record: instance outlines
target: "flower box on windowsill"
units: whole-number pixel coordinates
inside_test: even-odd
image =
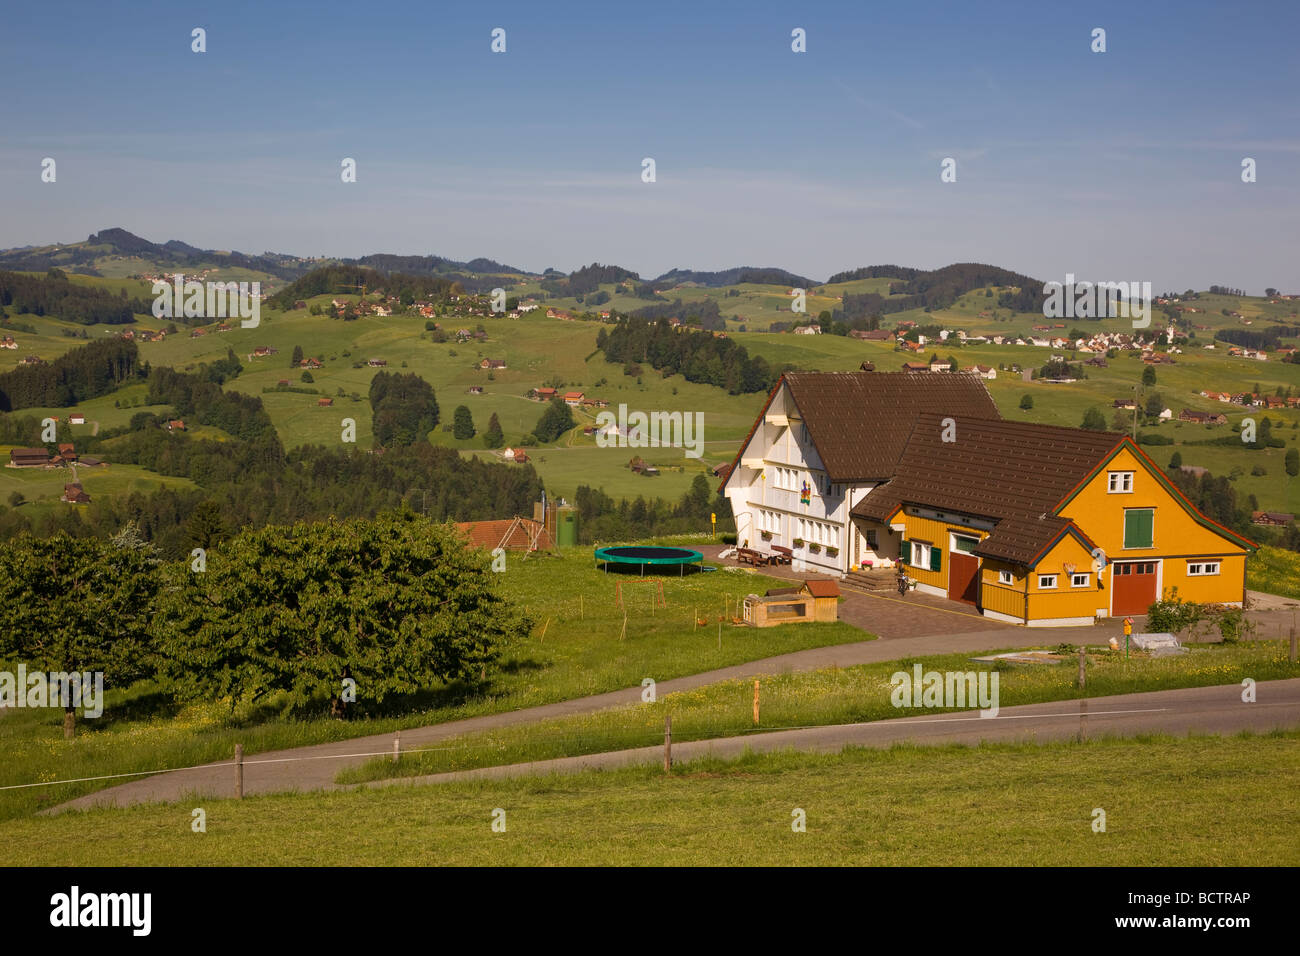
[[[810,552],[815,553],[821,553],[821,546],[816,543],[812,543],[808,545],[808,547]]]
[[[832,558],[837,557],[839,553],[839,549],[836,547],[827,547],[826,552],[827,556]]]
[[[760,536],[763,541],[771,541],[773,536],[771,532],[764,531],[760,532]]]
[[[803,548],[805,543],[803,539],[799,538],[795,538],[792,542],[793,548]]]

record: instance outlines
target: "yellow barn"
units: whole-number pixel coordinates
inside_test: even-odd
[[[1031,626],[1087,624],[1100,617],[1145,613],[1150,604],[1176,588],[1180,598],[1235,606],[1244,602],[1246,558],[1257,545],[1200,513],[1130,438],[1119,434],[982,418],[921,414],[892,476],[851,509],[855,524],[906,565],[919,590],[974,605],[986,616]]]

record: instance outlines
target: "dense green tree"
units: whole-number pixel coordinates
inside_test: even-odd
[[[1022,397],[1019,403],[1019,407],[1023,410],[1031,410],[1034,406],[1034,401],[1032,395],[1026,392]]]
[[[574,427],[574,420],[570,407],[557,397],[552,399],[548,407],[539,420],[533,432],[539,443],[546,443],[556,440],[565,432]]]
[[[295,345],[292,354],[290,362],[290,367],[295,368],[299,366],[304,357],[303,348],[299,345]]]
[[[498,418],[497,413],[493,412],[490,418],[487,430],[484,435],[484,440],[486,448],[501,448],[504,444],[504,434]]]
[[[1287,451],[1284,461],[1287,475],[1294,477],[1300,474],[1300,452],[1294,446]]]
[[[138,350],[135,343],[112,336],[71,350],[48,363],[32,366],[21,366],[0,374],[0,412],[35,407],[68,407],[85,400],[107,394],[145,373],[138,363]]]
[[[208,499],[202,502],[195,508],[186,525],[186,534],[189,542],[194,548],[212,549],[228,536],[228,531],[222,516],[221,505],[215,500]]]
[[[49,537],[19,536],[0,547],[0,660],[21,661],[34,671],[102,673],[106,685],[119,688],[151,673],[154,663],[148,631],[150,606],[157,589],[156,560],[150,548],[119,546],[96,538],[73,537],[61,531]],[[72,735],[76,710],[65,699],[65,735]]]
[[[157,624],[165,679],[181,699],[230,699],[232,705],[283,691],[294,706],[327,697],[335,714],[344,712],[344,679],[354,680],[357,703],[382,702],[387,696],[429,690],[446,681],[478,678],[481,670],[495,662],[506,644],[527,634],[529,621],[499,594],[487,551],[468,548],[456,529],[402,510],[368,520],[332,521],[242,532],[209,555],[206,573],[192,573],[185,564],[168,566],[158,606]]]
[[[1100,409],[1094,406],[1088,409],[1084,416],[1080,427],[1087,430],[1106,431],[1106,424],[1104,415]]]
[[[470,410],[466,405],[460,405],[454,410],[453,421],[453,435],[458,440],[465,440],[473,438],[476,433]]]
[[[1171,457],[1168,465],[1168,469],[1173,470],[1179,470],[1182,466],[1183,460],[1180,451],[1175,451]]]
[[[372,378],[369,393],[369,399],[373,413],[372,428],[377,444],[384,447],[407,445],[427,441],[427,434],[440,423],[440,411],[433,388],[416,374],[379,372]]]
[[[1147,387],[1154,386],[1157,381],[1156,371],[1154,365],[1148,365],[1144,367],[1141,377],[1141,381],[1142,385]]]

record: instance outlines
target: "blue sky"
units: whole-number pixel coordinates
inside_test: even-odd
[[[841,269],[884,262],[932,268],[954,261],[990,262],[1044,279],[1150,280],[1157,291],[1219,284],[1300,291],[1300,71],[1295,54],[1300,5],[1293,3],[1053,3],[1049,2],[508,4],[368,3],[101,3],[11,4],[0,34],[0,246],[76,241],[115,225],[160,242],[175,237],[202,247],[344,256],[384,252],[490,257],[532,270],[612,261],[648,276],[676,267],[780,266],[821,279]],[[1258,182],[1242,184],[1239,164],[1248,155],[1258,162]],[[357,183],[340,182],[341,158],[357,159]],[[957,159],[957,183],[940,183],[940,161]],[[1089,51],[1092,28],[1107,29],[1107,53]],[[207,53],[190,52],[192,28],[207,29]],[[56,158],[58,182],[40,182],[40,162]],[[506,29],[507,53],[490,52],[492,28]],[[657,182],[640,181],[642,157],[656,159]],[[807,53],[790,52],[794,27],[807,30]]]

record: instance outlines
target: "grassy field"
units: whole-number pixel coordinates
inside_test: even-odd
[[[801,673],[772,675],[761,680],[761,724],[755,728],[752,717],[753,681],[729,681],[663,697],[655,702],[459,737],[430,751],[405,757],[397,766],[385,759],[342,771],[339,782],[355,782],[525,762],[653,745],[662,739],[665,716],[671,715],[674,740],[698,740],[793,727],[886,720],[960,708],[895,708],[891,701],[891,674],[921,662],[925,671],[989,671],[991,664],[972,664],[968,655],[955,654]],[[1241,682],[1246,676],[1258,681],[1300,677],[1300,665],[1289,663],[1285,641],[1263,641],[1237,646],[1193,646],[1186,656],[1155,658],[1137,655],[1126,661],[1122,653],[1094,647],[1090,652],[1087,693],[1076,687],[1077,660],[1072,654],[1058,664],[1000,665],[998,702],[1004,707],[1049,701]]]
[[[246,368],[230,387],[262,398],[285,446],[341,443],[344,417],[355,420],[357,444],[367,447],[372,435],[367,391],[376,369],[365,364],[370,357],[386,359],[388,371],[414,371],[435,386],[445,426],[457,405],[467,405],[480,436],[458,441],[442,425],[429,436],[433,442],[488,457],[481,435],[495,412],[511,446],[534,427],[544,408],[526,399],[528,390],[549,382],[637,410],[705,413],[704,458],[688,458],[678,449],[599,448],[578,429],[530,457],[553,495],[571,496],[580,483],[602,488],[615,497],[678,497],[703,469],[731,458],[761,406],[764,394],[735,395],[676,376],[665,379],[646,365],[639,383],[595,351],[596,322],[548,320],[541,309],[519,319],[441,317],[444,330],[486,328],[488,341],[434,343],[419,317],[366,318],[348,323],[302,309],[283,313],[266,309],[259,327],[191,338],[185,329],[161,343],[140,343],[141,356],[152,364],[191,368],[234,351]],[[1224,349],[1202,350],[1217,328],[1295,320],[1296,304],[1206,295],[1196,302],[1195,322],[1211,326],[1170,365],[1158,368],[1156,386],[1138,391],[1143,365],[1126,352],[1072,385],[1028,382],[1005,370],[987,384],[1003,415],[1015,419],[1078,427],[1088,407],[1101,408],[1109,427],[1115,399],[1159,393],[1175,416],[1184,409],[1223,411],[1232,423],[1268,416],[1289,448],[1300,442],[1300,409],[1250,410],[1202,398],[1200,390],[1300,392],[1300,365],[1230,358]],[[1231,434],[1229,426],[1209,428],[1172,421],[1153,429],[1174,438],[1175,446],[1150,446],[1150,452],[1162,466],[1177,449],[1186,465],[1200,465],[1222,475],[1241,469],[1235,485],[1243,502],[1253,493],[1262,509],[1300,513],[1300,481],[1285,475],[1282,449],[1189,446],[1185,442]],[[740,321],[730,323],[732,338],[769,362],[820,370],[852,370],[868,359],[882,370],[896,370],[911,356],[886,345],[837,336],[796,336],[737,331]],[[980,333],[1028,334],[1041,315],[1008,313],[980,292],[972,292],[947,309],[926,313],[918,309],[886,317],[890,323],[907,319]],[[729,289],[681,288],[668,294],[689,301],[715,297],[726,316],[738,315],[751,330],[794,319],[784,287],[746,284]],[[1032,346],[958,345],[929,342],[920,357],[952,355],[961,365],[1040,367],[1053,351]],[[80,343],[64,334],[65,329],[101,336],[107,331],[24,314],[14,319],[35,326],[38,334],[14,333],[20,344],[11,361],[32,352],[49,359]],[[133,386],[122,393],[85,403],[79,410],[102,428],[125,424],[143,401],[142,388]],[[808,315],[836,306],[845,292],[888,291],[887,278],[810,288]],[[307,385],[288,363],[295,345],[326,363]],[[630,473],[627,460],[644,450],[661,469],[661,477],[649,479]],[[1063,335],[1073,326],[1131,332],[1131,320],[1108,319],[1093,323],[1064,321]],[[147,295],[148,287],[130,280],[76,280],[120,286]],[[601,308],[633,308],[647,303],[622,294]],[[490,373],[475,367],[482,358],[505,359],[508,368]],[[266,391],[283,379],[312,393]],[[253,349],[264,345],[280,349],[274,357],[252,358]],[[579,426],[594,423],[594,415],[575,410]],[[158,329],[166,323],[145,315],[141,327]],[[1244,320],[1220,315],[1220,307],[1242,311]],[[582,308],[575,301],[547,300],[558,308]],[[1031,411],[1018,407],[1025,393],[1034,399]],[[69,410],[37,409],[33,413],[60,415]],[[318,407],[320,396],[334,399],[333,407]],[[485,394],[469,395],[470,386],[482,386]],[[309,300],[328,307],[329,295]],[[1267,474],[1250,474],[1258,464]]]
[[[66,483],[80,482],[91,498],[129,494],[134,492],[149,493],[164,487],[176,489],[189,489],[197,487],[189,478],[163,477],[140,466],[125,464],[111,464],[105,467],[90,468],[86,467],[49,469],[0,467],[0,503],[8,507],[13,493],[21,494],[26,501],[19,506],[20,512],[31,519],[53,510],[77,507],[60,501]],[[7,462],[12,445],[0,445],[0,460]]]
[[[1300,862],[1300,844],[1289,838],[1300,810],[1300,731],[1257,736],[1153,738],[1032,745],[909,747],[818,755],[787,753],[693,762],[666,774],[648,767],[557,777],[269,797],[108,810],[0,823],[9,865],[734,865],[1293,866]],[[206,810],[206,833],[191,831],[192,807]],[[792,831],[795,808],[806,813],[806,833]],[[491,829],[496,809],[505,810],[505,833]],[[1105,833],[1092,829],[1097,807],[1105,811]]]
[[[528,638],[507,650],[499,670],[483,682],[444,685],[412,698],[390,701],[368,718],[339,721],[321,717],[325,704],[308,713],[284,714],[280,699],[231,711],[227,703],[176,706],[147,684],[109,693],[102,718],[81,721],[77,737],[63,740],[61,711],[16,709],[0,717],[0,785],[177,767],[227,758],[235,742],[243,742],[248,753],[359,736],[564,700],[638,686],[646,676],[659,681],[811,647],[870,640],[872,636],[843,622],[758,630],[717,624],[742,595],[785,583],[746,571],[727,571],[664,579],[665,607],[651,607],[654,585],[628,576],[604,575],[593,567],[590,550],[577,549],[560,558],[517,561],[512,555],[501,578],[502,594],[526,608],[536,624]],[[103,786],[88,784],[0,792],[0,818],[22,815]],[[627,614],[615,605],[615,580],[621,582]],[[710,626],[696,630],[696,615],[710,617]]]
[[[1300,554],[1278,548],[1262,547],[1249,561],[1247,567],[1247,588],[1281,596],[1300,599]]]

